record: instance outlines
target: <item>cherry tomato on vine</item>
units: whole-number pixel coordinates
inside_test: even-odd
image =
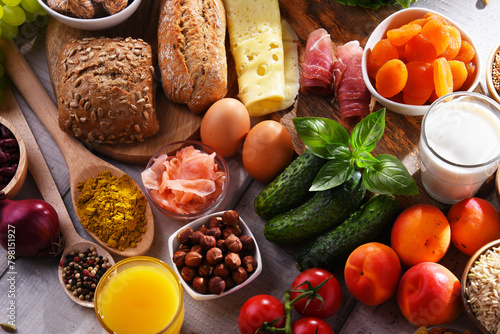
[[[240,333],[245,334],[253,334],[266,322],[270,322],[276,319],[281,318],[273,327],[282,328],[285,326],[285,309],[282,301],[270,295],[263,294],[252,297],[245,302],[241,308],[238,317],[238,325]]]
[[[301,315],[322,318],[329,317],[339,310],[342,302],[342,291],[339,283],[332,273],[324,269],[318,268],[310,268],[297,275],[292,285],[292,289],[304,289],[308,286],[303,282],[309,281],[313,287],[315,287],[327,279],[330,278],[325,285],[318,290],[318,294],[322,297],[324,302],[322,306],[321,300],[315,297],[309,303],[306,308],[307,298],[301,299],[294,303],[294,307]],[[293,300],[301,293],[292,291],[291,294],[291,299]]]
[[[295,334],[334,334],[333,329],[323,320],[319,318],[311,317],[304,317],[299,319],[292,324],[292,333]]]

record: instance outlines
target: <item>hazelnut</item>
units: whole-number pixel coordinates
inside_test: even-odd
[[[193,287],[197,292],[202,293],[206,293],[208,290],[208,279],[205,277],[198,276],[194,278],[192,282]]]
[[[229,211],[225,211],[222,216],[223,223],[227,226],[237,226],[239,221],[239,214],[234,210],[227,210]]]
[[[216,247],[212,247],[214,248],[209,249],[206,254],[206,259],[208,263],[214,265],[221,261],[222,261],[223,257],[222,250]]]
[[[241,229],[237,226],[231,226],[223,229],[222,234],[222,238],[225,239],[232,235],[239,236],[241,232]]]
[[[210,293],[219,295],[223,293],[225,289],[226,285],[225,281],[220,277],[218,276],[214,276],[209,280],[208,287]]]
[[[250,252],[254,250],[255,250],[255,242],[253,238],[247,235],[241,235],[240,238],[240,240],[242,244],[242,251],[246,252]]]
[[[180,273],[182,278],[187,282],[191,282],[197,275],[197,273],[195,269],[191,267],[187,266],[186,266],[182,268]]]
[[[222,217],[216,216],[215,217],[211,217],[209,221],[209,228],[213,228],[215,227],[222,228],[223,226]]]
[[[216,240],[221,238],[222,234],[222,232],[220,228],[218,227],[214,227],[207,230],[206,235],[208,235],[213,236]]]
[[[190,245],[186,244],[181,244],[178,249],[180,251],[186,252],[186,253],[190,251],[191,247]]]
[[[232,288],[236,285],[232,278],[231,279],[231,275],[229,275],[223,278],[223,279],[225,283],[226,289],[227,290],[231,289]]]
[[[246,270],[242,267],[239,267],[231,273],[231,276],[234,282],[234,283],[239,284],[243,283],[248,277],[248,274]]]
[[[199,276],[206,277],[212,275],[214,267],[207,262],[208,261],[204,261],[197,267]]]
[[[189,251],[192,251],[200,253],[202,256],[203,254],[203,250],[201,246],[202,245],[195,245],[191,247]]]
[[[231,252],[227,253],[224,259],[224,262],[227,267],[231,270],[236,270],[240,265],[241,267],[241,261],[240,256],[236,253]]]
[[[242,249],[242,244],[240,240],[237,236],[233,235],[230,235],[225,241],[225,245],[227,249],[231,252],[237,253],[241,251]]]
[[[203,225],[197,230],[203,233],[204,234],[206,234],[207,230],[208,232],[208,227],[205,225]]]
[[[225,253],[226,251],[227,253],[227,249],[225,245],[225,240],[223,239],[218,239],[216,242],[216,247],[217,247],[222,250],[221,251]]]
[[[191,237],[191,240],[194,245],[200,244],[200,241],[201,239],[204,235],[204,233],[200,231],[197,231],[193,233]]]
[[[183,267],[185,262],[184,261],[186,254],[186,252],[182,251],[176,251],[173,256],[173,258],[172,260],[177,267]]]
[[[216,265],[214,269],[214,275],[222,277],[226,277],[229,276],[230,272],[230,271],[224,263],[220,263]]]
[[[183,244],[188,242],[190,239],[193,233],[193,229],[190,227],[186,227],[180,231],[177,236],[178,241]]]
[[[201,254],[195,251],[190,251],[185,255],[184,262],[187,266],[194,267],[196,267],[200,265],[202,261],[203,257]]]
[[[216,241],[215,237],[207,235],[205,235],[201,238],[200,243],[201,247],[202,245],[202,249],[206,251],[216,246]]]
[[[257,261],[253,256],[247,255],[249,256],[245,256],[242,261],[242,266],[246,271],[250,273],[254,271],[257,267]]]

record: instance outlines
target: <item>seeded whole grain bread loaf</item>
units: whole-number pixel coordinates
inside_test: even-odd
[[[161,75],[163,89],[168,99],[177,103],[186,104],[190,110],[197,114],[205,111],[212,104],[225,96],[227,92],[227,62],[225,44],[226,24],[225,11],[222,0],[162,0],[158,30],[158,59]]]
[[[140,39],[136,40],[131,38],[89,38],[80,40],[73,40],[63,46],[59,54],[58,62],[59,66],[58,75],[58,118],[60,129],[84,141],[95,143],[114,144],[140,142],[159,131],[159,125],[154,106],[155,101],[153,88],[154,72],[152,60],[152,51],[150,45]]]

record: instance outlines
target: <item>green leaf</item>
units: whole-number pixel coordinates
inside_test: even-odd
[[[312,185],[309,190],[312,191],[322,191],[330,189],[335,187],[343,183],[347,180],[351,178],[354,173],[355,169],[354,164],[354,160],[350,159],[348,160],[334,159],[327,162],[318,173]]]
[[[301,139],[309,150],[315,154],[323,158],[329,158],[329,155],[326,149],[326,144],[340,143],[349,146],[349,135],[346,129],[336,121],[330,119],[317,117],[297,117],[293,119],[294,125]]]
[[[352,152],[353,158],[354,158],[356,162],[356,166],[359,168],[364,168],[372,166],[377,163],[380,162],[368,152],[360,150],[361,149],[357,149]]]
[[[387,154],[382,154],[375,157],[380,161],[378,163],[365,169],[363,172],[363,183],[367,189],[374,193],[383,194],[406,195],[414,195],[418,194],[417,185],[404,165],[394,156]]]
[[[373,113],[372,113],[359,122],[354,128],[351,134],[350,145],[354,150],[359,148],[364,151],[371,152],[375,148],[376,144],[381,138],[383,135],[385,127],[385,113],[386,109],[383,108]]]

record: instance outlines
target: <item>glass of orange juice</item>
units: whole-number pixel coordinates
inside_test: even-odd
[[[179,333],[183,323],[184,315],[183,290],[178,277],[169,265],[155,258],[144,256],[135,256],[123,260],[117,263],[106,272],[98,283],[95,293],[94,304],[95,313],[102,326],[107,332],[116,334],[141,333],[145,334],[154,333]]]

